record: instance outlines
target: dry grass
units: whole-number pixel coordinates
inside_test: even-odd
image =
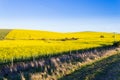
[[[60,80],[119,80],[120,76],[119,78],[120,66],[119,62],[120,60],[120,53],[115,51],[109,51],[108,53],[110,54],[107,54],[103,57],[99,59],[86,64],[85,66],[83,63],[84,66],[69,74],[70,75],[65,75],[65,76],[59,79]]]
[[[45,79],[52,80],[56,80],[61,77],[69,74],[85,66],[90,65],[94,63],[105,59],[109,57],[117,54],[117,51],[115,50],[111,50],[107,52],[108,53],[101,57],[96,56],[96,58],[94,60],[88,59],[84,62],[80,63],[82,62],[68,63],[64,63],[59,67],[57,67],[57,70],[51,75],[50,75],[46,73],[45,74],[39,73],[35,73],[31,75],[31,79],[34,80],[41,80],[42,79],[47,80]],[[41,76],[42,75],[44,76]]]

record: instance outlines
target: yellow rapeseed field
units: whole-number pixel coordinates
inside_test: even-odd
[[[114,34],[110,33],[98,32],[84,32],[66,33],[60,33],[54,32],[42,31],[24,30],[12,30],[5,38],[5,40],[0,40],[0,63],[5,63],[3,62],[11,61],[11,59],[26,59],[32,57],[36,57],[40,56],[47,55],[61,54],[67,51],[77,50],[80,49],[84,49],[88,48],[97,47],[99,46],[112,44],[112,43],[114,40]],[[66,38],[70,39],[74,37],[75,38],[79,38],[76,40],[67,40],[63,41],[59,39],[66,39]],[[120,40],[120,35],[118,34],[116,34],[116,39],[117,41]],[[105,36],[103,37],[101,39],[101,36]]]

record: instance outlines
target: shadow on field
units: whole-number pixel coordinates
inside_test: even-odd
[[[95,63],[88,65],[85,66],[74,72],[59,79],[60,80],[120,80],[120,73],[119,75],[120,71],[120,55],[118,52],[118,54],[111,56],[102,60],[98,61]]]

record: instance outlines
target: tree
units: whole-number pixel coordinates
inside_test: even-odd
[[[104,38],[103,34],[102,36],[101,34],[100,38]]]

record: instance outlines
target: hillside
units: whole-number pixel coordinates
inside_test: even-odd
[[[12,30],[6,37],[6,39],[12,39],[19,40],[20,39],[25,40],[23,39],[28,40],[33,40],[38,39],[36,40],[41,39],[56,39],[63,38],[66,36],[61,33],[55,32],[44,31],[32,30]]]
[[[63,33],[55,32],[45,31],[31,30],[11,30],[7,36],[6,35],[5,39],[10,39],[21,40],[19,39],[25,40],[23,39],[27,40],[25,39],[29,40],[32,39],[30,40],[41,39],[56,39],[71,38],[100,38],[100,36],[104,36],[106,38],[113,38],[114,34],[112,33],[98,32],[75,32],[69,33],[71,32],[67,33]],[[119,38],[120,36],[119,34],[116,34],[116,38]]]
[[[6,39],[5,38],[7,35],[11,30],[9,29],[0,29],[0,40]]]

